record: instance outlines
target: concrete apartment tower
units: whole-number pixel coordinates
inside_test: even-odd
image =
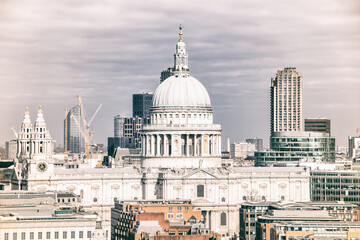
[[[302,131],[302,74],[296,71],[296,68],[290,67],[288,68],[284,68],[284,70],[278,70],[275,78],[271,78],[271,87],[270,92],[271,102],[270,100],[271,108],[271,117],[270,121],[271,127],[271,136],[275,132],[289,132]]]

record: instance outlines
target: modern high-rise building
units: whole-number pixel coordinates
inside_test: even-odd
[[[271,127],[271,135],[275,132],[287,132],[302,131],[302,74],[296,71],[296,68],[290,67],[288,68],[284,68],[284,70],[278,70],[275,78],[271,78],[271,87],[270,91],[271,101],[270,100],[271,108],[271,117],[270,121]]]
[[[153,94],[154,93],[145,92],[143,93],[137,94],[133,94],[133,117],[148,118],[150,117],[149,111],[150,113],[150,107],[152,106]]]
[[[255,146],[255,151],[262,151],[264,150],[263,145],[263,139],[259,138],[251,138],[244,140],[248,143],[254,144]]]
[[[108,149],[109,155],[113,155],[115,153],[115,149],[119,147],[124,148],[141,148],[141,139],[140,132],[142,125],[149,122],[148,118],[141,118],[137,116],[135,117],[131,117],[116,115],[114,118],[114,137],[108,137]]]
[[[351,158],[360,158],[360,136],[353,136],[348,138],[348,156]]]
[[[308,118],[306,119],[305,120],[305,131],[309,131],[320,132],[329,133],[330,136],[331,132],[331,125],[330,119],[320,118]]]
[[[124,137],[124,127],[125,117],[121,117],[120,115],[116,115],[114,118],[114,137]]]
[[[81,122],[81,114],[80,105],[77,105],[72,108],[69,111],[64,122],[64,147],[65,145],[65,138],[67,135],[67,151],[70,153],[81,153],[81,150],[84,144],[83,139],[81,135],[81,133],[73,118],[71,117],[72,115],[77,119],[80,124]],[[67,131],[67,134],[65,134],[65,131]]]

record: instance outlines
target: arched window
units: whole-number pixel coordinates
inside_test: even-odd
[[[222,212],[220,216],[220,225],[222,226],[226,226],[226,221],[227,221],[226,217],[226,213],[224,212]]]
[[[246,196],[243,196],[243,200],[246,201],[247,200]]]
[[[221,200],[221,202],[225,202],[225,198],[223,197]]]
[[[197,185],[197,197],[204,197],[204,185]]]

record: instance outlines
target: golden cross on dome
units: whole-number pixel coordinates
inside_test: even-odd
[[[179,37],[179,41],[182,42],[183,40],[183,35],[182,28],[182,24],[180,24],[179,30],[180,28]]]

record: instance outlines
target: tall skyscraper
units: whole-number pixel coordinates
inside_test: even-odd
[[[120,115],[116,115],[114,118],[114,137],[124,137],[124,127],[125,117],[121,117]]]
[[[82,122],[81,118],[81,114],[80,105],[77,105],[72,108],[69,111],[64,121],[64,147],[65,145],[65,131],[67,131],[67,151],[71,153],[81,153],[82,146],[84,145],[82,136],[81,135],[80,131],[74,120],[71,116],[73,115],[78,121],[80,123]],[[66,127],[66,123],[65,121],[67,121],[67,125]]]
[[[278,70],[275,78],[271,78],[271,87],[270,91],[271,99],[270,103],[271,105],[271,117],[270,121],[271,127],[271,136],[275,132],[287,132],[302,131],[302,74],[296,71],[296,68],[290,67],[288,68],[284,68],[284,70]]]
[[[153,95],[153,93],[144,92],[144,93],[137,94],[133,94],[133,117],[148,118],[150,117],[149,112],[152,105]]]

